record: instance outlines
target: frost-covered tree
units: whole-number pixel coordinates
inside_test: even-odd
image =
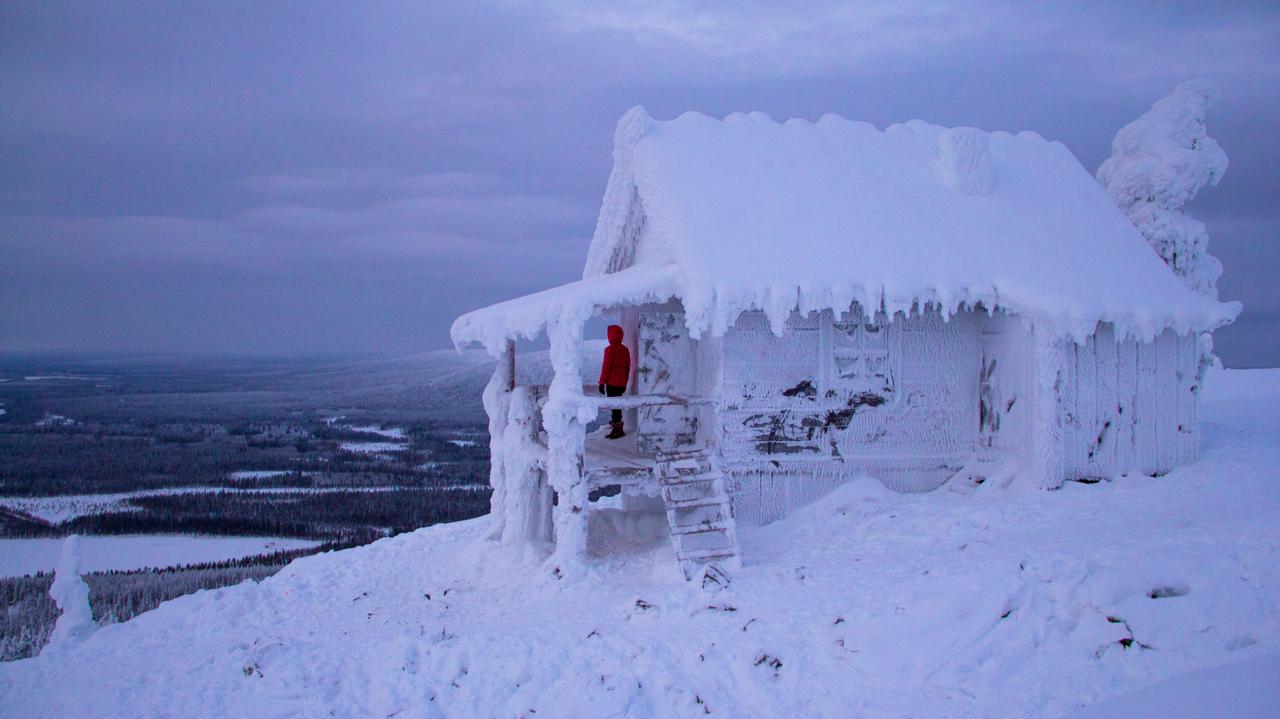
[[[1205,185],[1217,183],[1227,169],[1229,159],[1216,141],[1206,134],[1205,111],[1214,104],[1218,95],[1217,85],[1208,80],[1192,80],[1180,84],[1172,94],[1156,102],[1149,111],[1120,130],[1112,141],[1112,156],[1099,167],[1097,178],[1165,262],[1193,289],[1216,298],[1216,283],[1222,271],[1221,263],[1207,251],[1208,235],[1204,224],[1186,215],[1182,209]]]
[[[64,540],[61,554],[50,590],[50,595],[56,603],[61,613],[50,637],[50,646],[60,648],[81,641],[95,631],[97,626],[93,619],[89,598],[89,588],[80,574],[80,536],[72,535]]]

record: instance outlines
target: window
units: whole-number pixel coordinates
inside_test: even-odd
[[[829,314],[824,316],[829,327],[830,362],[827,391],[884,394],[893,392],[893,376],[889,353],[889,332],[885,324],[872,319],[865,320],[858,315],[846,315],[847,319],[836,320]]]

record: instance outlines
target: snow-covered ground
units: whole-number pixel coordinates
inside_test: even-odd
[[[1049,492],[1017,488],[896,496],[869,480],[855,481],[779,523],[741,531],[746,563],[723,592],[707,592],[680,579],[666,541],[602,557],[581,577],[555,579],[533,551],[520,558],[484,539],[488,519],[441,525],[355,549],[300,559],[269,580],[182,597],[125,623],[103,627],[81,644],[0,667],[0,715],[73,717],[158,716],[284,716],[701,717],[1062,716],[1184,675],[1235,662],[1267,662],[1280,643],[1280,370],[1217,373],[1208,384],[1203,461],[1160,478],[1132,477]],[[1260,669],[1207,676],[1221,716],[1242,716],[1240,681],[1257,681]],[[1188,683],[1175,681],[1129,699],[1141,704],[1125,716],[1143,716]]]
[[[1069,719],[1137,719],[1143,717],[1158,717],[1162,719],[1204,719],[1208,717],[1260,718],[1280,716],[1280,654],[1270,654],[1246,660],[1178,676],[1134,693],[1092,705],[1071,715]]]
[[[161,568],[185,564],[218,561],[317,545],[314,541],[285,538],[257,537],[226,537],[179,535],[126,535],[122,536],[85,536],[80,538],[80,571],[85,572],[138,569],[147,567]],[[0,577],[19,576],[51,570],[57,565],[63,540],[47,538],[29,539],[0,539]]]
[[[396,427],[388,428],[382,428],[376,425],[364,425],[360,426],[349,426],[349,429],[360,432],[376,434],[390,439],[402,441],[406,439],[405,431],[401,428]]]
[[[240,480],[262,479],[288,475],[292,473],[288,470],[242,470],[229,473],[228,478],[233,481]]]
[[[343,442],[339,445],[341,450],[360,454],[375,454],[380,453],[393,452],[405,449],[406,445],[402,443],[390,442]]]

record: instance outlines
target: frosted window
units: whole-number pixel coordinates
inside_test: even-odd
[[[847,321],[831,321],[831,389],[861,392],[886,393],[894,390],[887,340],[888,333],[882,324],[854,319]]]

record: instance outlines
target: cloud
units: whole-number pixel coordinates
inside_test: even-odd
[[[1091,170],[1101,160],[1115,131],[1187,76],[1209,75],[1223,84],[1223,102],[1210,114],[1210,129],[1233,159],[1224,183],[1203,193],[1192,211],[1205,220],[1227,267],[1223,287],[1258,308],[1272,301],[1277,182],[1274,129],[1280,122],[1280,9],[1223,2],[1202,8],[1145,4],[1036,6],[972,2],[714,2],[412,3],[372,6],[317,0],[302,6],[260,4],[248,21],[243,5],[9,3],[0,10],[0,275],[0,345],[61,343],[78,348],[213,349],[247,346],[302,350],[376,347],[401,352],[448,346],[447,325],[458,312],[577,277],[609,169],[612,126],[627,107],[643,103],[659,118],[694,109],[716,114],[759,109],[781,118],[837,113],[882,124],[920,117],[946,124],[1037,131],[1066,143]]]
[[[999,23],[1006,13],[987,7],[982,12],[930,2],[807,3],[803,7],[774,3],[709,3],[651,2],[636,0],[616,3],[569,2],[555,6],[560,28],[571,33],[589,33],[599,31],[624,36],[648,47],[676,46],[757,69],[786,74],[807,72],[883,58],[936,56],[959,43],[974,39]]]
[[[484,173],[466,172],[442,172],[406,175],[399,174],[388,168],[332,168],[273,175],[253,176],[242,179],[238,184],[257,195],[270,199],[286,198],[330,202],[348,197],[389,196],[448,196],[493,194],[503,190],[496,177]]]

